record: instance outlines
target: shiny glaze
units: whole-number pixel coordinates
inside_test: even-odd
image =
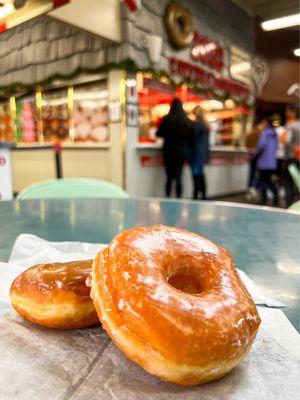
[[[92,265],[92,260],[82,261],[47,264],[43,264],[32,267],[20,274],[14,281],[10,289],[10,298],[12,305],[15,309],[22,317],[31,322],[47,328],[56,329],[77,329],[84,328],[95,325],[99,322],[96,311],[90,297],[90,289],[86,286],[85,281],[91,271]]]
[[[145,354],[135,355],[118,340],[120,332],[127,331],[126,335],[159,354],[162,359],[179,365],[203,367],[225,363],[231,366],[223,374],[233,367],[247,354],[257,332],[260,321],[255,305],[240,279],[234,266],[232,258],[227,251],[208,240],[193,233],[177,228],[157,225],[150,227],[137,227],[117,235],[108,248],[99,253],[94,262],[92,277],[92,290],[94,302],[100,319],[110,335],[127,355],[150,372],[154,373],[146,350]],[[185,377],[181,384],[193,384],[205,381],[205,376],[198,379]],[[215,377],[223,375],[218,370]],[[160,375],[167,380],[169,376]]]
[[[89,295],[89,288],[86,288],[85,281],[92,269],[92,260],[85,260],[83,261],[79,261],[38,265],[30,268],[25,271],[17,277],[13,284],[15,290],[30,286],[40,291],[58,289],[65,290],[75,290],[80,287],[83,295]]]

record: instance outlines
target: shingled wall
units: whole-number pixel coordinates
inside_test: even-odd
[[[106,64],[110,62],[118,62],[123,58],[122,47],[89,33],[46,16],[43,16],[27,22],[5,32],[0,34],[0,88],[16,83],[29,84],[40,82],[56,74],[63,74],[68,75],[80,68],[95,68]]]
[[[122,19],[123,41],[122,45],[117,45],[94,35],[49,17],[43,16],[25,23],[0,34],[0,89],[19,82],[25,84],[33,84],[44,80],[55,74],[70,74],[80,68],[96,68],[112,62],[118,63],[127,58],[133,59],[140,68],[149,66],[148,54],[142,44],[143,37],[148,33],[155,33],[163,36],[163,49],[160,63],[155,68],[168,70],[168,57],[172,55],[187,61],[191,61],[190,49],[176,51],[169,45],[163,22],[164,11],[169,0],[142,0],[142,10],[135,13],[130,12],[126,6],[122,5]],[[197,31],[218,42],[227,49],[233,44],[251,54],[254,54],[254,21],[242,10],[229,0],[212,1],[208,0],[181,0],[179,1],[189,9],[193,16],[194,26]],[[228,63],[228,54],[224,63]]]
[[[186,7],[192,15],[195,30],[211,39],[216,41],[228,50],[230,45],[234,45],[250,54],[254,54],[254,35],[255,31],[254,20],[242,10],[229,0],[180,0],[178,2]],[[191,61],[190,49],[180,50],[174,50],[169,43],[163,21],[163,17],[166,6],[170,1],[168,0],[142,0],[142,9],[138,12],[132,13],[127,10],[123,9],[123,22],[124,40],[125,51],[128,56],[136,61],[139,67],[145,67],[149,65],[148,58],[142,43],[142,38],[148,33],[155,33],[163,37],[163,43],[162,58],[157,68],[168,70],[168,65],[167,58],[174,55],[183,60]],[[228,62],[228,53],[225,62]]]

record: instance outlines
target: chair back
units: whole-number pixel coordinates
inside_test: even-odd
[[[73,178],[69,178],[67,179],[57,179],[42,181],[31,185],[22,190],[17,196],[17,200],[38,199],[49,199],[53,198],[60,199],[66,199],[73,198],[71,199],[84,198],[127,198],[129,197],[128,193],[118,186],[112,183],[100,180],[93,179]]]

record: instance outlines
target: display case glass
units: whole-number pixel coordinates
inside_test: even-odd
[[[74,96],[73,115],[74,143],[96,143],[107,142],[109,139],[109,125],[108,102],[108,93],[104,84],[99,83],[86,86],[82,86],[74,87]]]
[[[0,103],[0,141],[9,142],[10,142],[14,141],[15,137],[15,136],[14,113],[12,107],[12,105],[10,101],[4,101]]]
[[[42,132],[44,142],[66,141],[70,141],[69,131],[70,125],[70,111],[68,105],[68,88],[44,92],[42,94],[41,108],[42,128]]]

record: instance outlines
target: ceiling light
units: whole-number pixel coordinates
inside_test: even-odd
[[[294,50],[294,55],[298,57],[300,57],[300,48]]]
[[[296,14],[288,16],[274,19],[266,21],[264,21],[261,25],[264,31],[269,31],[295,26],[300,25],[300,14]]]
[[[4,18],[15,11],[13,4],[5,4],[4,6],[0,7],[0,21],[3,17]]]

